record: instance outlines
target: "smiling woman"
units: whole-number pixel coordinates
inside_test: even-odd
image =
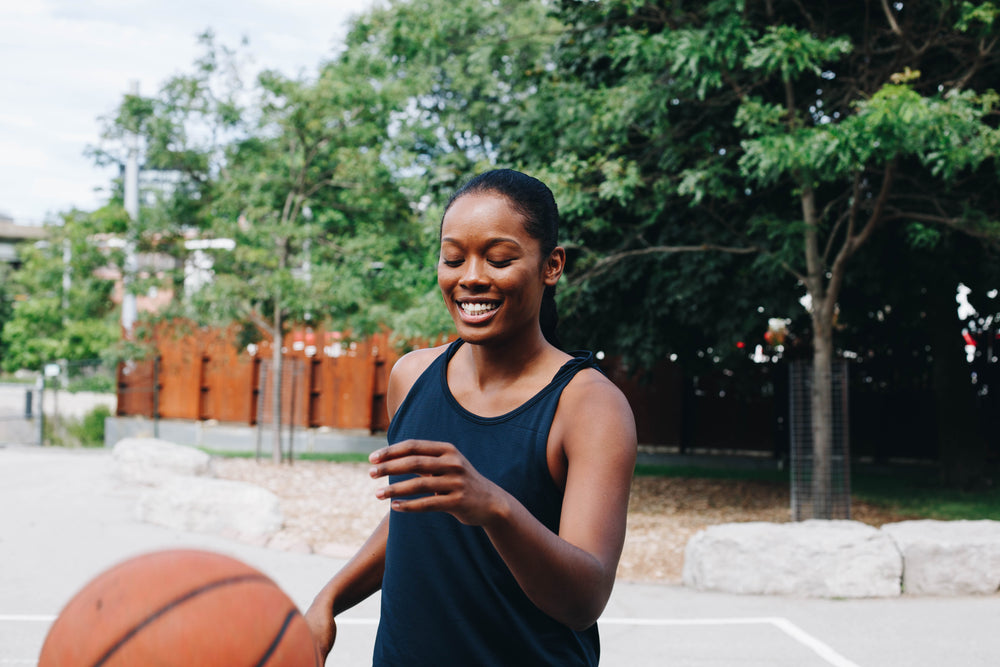
[[[515,664],[596,665],[600,656],[596,621],[609,598],[623,544],[630,482],[636,454],[636,434],[631,410],[620,391],[595,367],[591,352],[565,353],[554,344],[554,290],[565,265],[565,251],[557,245],[558,211],[548,187],[530,176],[509,170],[496,170],[473,179],[449,201],[442,223],[438,282],[460,338],[450,345],[411,352],[396,363],[389,381],[389,446],[371,455],[371,477],[390,479],[375,495],[389,501],[390,512],[355,557],[322,590],[306,615],[324,653],[328,652],[336,635],[335,616],[382,588],[381,616],[374,657],[374,665]]]

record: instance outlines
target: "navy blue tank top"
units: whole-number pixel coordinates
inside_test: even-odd
[[[465,525],[447,513],[391,513],[382,591],[381,611],[373,662],[376,667],[558,665],[598,665],[599,642],[597,625],[578,633],[545,614],[528,599],[482,529]],[[392,419],[388,432],[389,444],[412,438],[453,443],[480,473],[509,492],[549,529],[558,533],[562,494],[549,474],[546,456],[548,436],[562,390],[578,371],[594,365],[592,353],[575,353],[544,389],[516,409],[498,417],[484,418],[467,411],[456,401],[447,384],[447,365],[462,342],[457,340],[418,378]],[[403,478],[390,477],[390,483]]]

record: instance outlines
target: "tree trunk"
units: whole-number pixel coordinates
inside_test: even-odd
[[[813,443],[812,488],[813,519],[832,519],[832,465],[833,431],[832,394],[833,320],[840,276],[831,274],[831,280],[827,283],[826,270],[819,246],[819,221],[813,188],[807,184],[802,187],[801,203],[805,225],[805,251],[807,266],[806,286],[811,299],[811,316],[813,328],[813,367],[811,391],[811,430]],[[843,270],[840,266],[835,271]]]
[[[833,346],[832,337],[832,323],[823,316],[821,309],[816,308],[812,320],[814,329],[813,356],[813,371],[811,391],[811,427],[813,443],[812,490],[813,519],[833,519],[832,486],[833,418],[832,373]]]
[[[283,343],[282,328],[282,320],[279,300],[276,299],[273,317],[272,376],[272,420],[274,429],[273,434],[272,459],[275,464],[280,464],[282,460],[281,436],[282,390],[283,357],[282,350]]]

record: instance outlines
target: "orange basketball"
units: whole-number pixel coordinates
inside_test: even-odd
[[[268,577],[248,565],[224,555],[198,550],[165,550],[142,555],[120,563],[94,578],[68,602],[50,629],[40,655],[38,667],[211,666],[320,666],[320,661],[310,630],[293,601]]]

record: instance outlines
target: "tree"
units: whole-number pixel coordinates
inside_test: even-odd
[[[404,178],[414,202],[426,196],[436,205],[474,173],[506,156],[509,142],[514,141],[522,109],[536,92],[539,73],[544,73],[549,47],[560,34],[561,24],[547,13],[547,4],[539,0],[394,0],[359,17],[348,37],[346,58],[380,71],[379,85],[394,90],[401,103],[394,116],[391,142],[385,157]]]
[[[999,11],[993,2],[869,2],[862,8],[841,3],[715,1],[696,6],[619,0],[597,3],[564,1],[558,12],[570,29],[554,55],[559,67],[550,72],[528,121],[521,160],[561,183],[571,228],[581,241],[575,268],[584,302],[599,299],[597,276],[627,277],[647,290],[689,289],[676,279],[661,281],[654,272],[679,252],[713,250],[721,255],[677,263],[669,272],[677,278],[694,262],[707,263],[693,274],[723,282],[734,295],[745,291],[731,280],[755,272],[760,282],[799,286],[809,296],[813,373],[814,512],[821,518],[830,514],[831,370],[838,303],[851,260],[876,232],[888,225],[945,225],[987,239],[997,234],[995,181],[997,169],[996,93],[987,88],[997,79],[1000,50],[993,32]],[[667,319],[699,321],[666,296],[653,302],[668,309]],[[641,338],[624,322],[624,341]]]
[[[332,62],[314,83],[291,80],[269,72],[259,79],[264,96],[260,117],[253,133],[229,146],[219,180],[218,198],[213,207],[213,234],[235,240],[234,250],[214,253],[213,280],[191,299],[197,311],[219,319],[251,322],[272,338],[273,396],[280,396],[283,336],[290,324],[335,323],[362,334],[379,325],[377,315],[386,309],[372,307],[387,291],[385,281],[400,277],[410,213],[380,157],[389,119],[387,106],[362,72]],[[406,279],[397,282],[399,300],[406,295]],[[273,422],[280,425],[280,402],[275,400]],[[280,442],[276,427],[274,458],[280,461]]]
[[[195,251],[211,259],[209,279],[182,292],[179,272],[173,283],[179,298],[160,317],[184,316],[202,324],[240,324],[251,340],[263,333],[272,339],[273,396],[281,396],[283,337],[293,325],[312,326],[323,324],[364,334],[386,324],[393,309],[404,312],[415,285],[422,288],[425,280],[412,278],[414,258],[420,256],[410,208],[383,159],[395,99],[392,88],[373,84],[380,74],[371,61],[338,57],[321,68],[315,79],[291,79],[269,70],[259,74],[252,85],[244,85],[235,51],[215,45],[209,32],[202,39],[205,49],[192,74],[173,76],[153,97],[127,96],[105,132],[106,147],[93,152],[102,160],[121,161],[120,143],[128,130],[143,136],[146,174],[159,174],[156,196],[146,196],[137,235],[142,243],[173,254],[180,268],[188,255],[192,234],[200,238]],[[280,462],[281,401],[273,400],[275,432],[273,458]]]
[[[111,205],[90,213],[74,211],[62,215],[62,225],[50,227],[48,241],[34,246],[23,246],[20,251],[24,260],[22,267],[11,275],[10,291],[26,295],[25,299],[14,302],[10,318],[5,322],[1,336],[6,349],[2,367],[9,372],[19,369],[41,369],[43,364],[59,360],[76,361],[100,358],[113,348],[119,336],[118,315],[111,298],[114,285],[113,275],[121,261],[121,253],[95,243],[96,236],[121,230],[125,215],[119,206]],[[113,273],[101,275],[101,269],[111,268]]]

